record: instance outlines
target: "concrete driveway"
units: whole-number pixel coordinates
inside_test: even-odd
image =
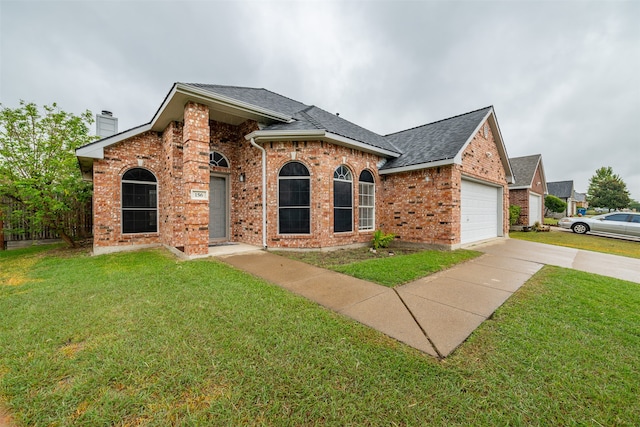
[[[477,250],[488,254],[517,260],[521,260],[579,270],[587,272],[634,282],[640,283],[640,259],[631,258],[564,247],[512,239],[502,239],[470,247],[469,249]]]

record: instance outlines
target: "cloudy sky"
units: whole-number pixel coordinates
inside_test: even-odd
[[[640,87],[640,1],[435,1],[361,0],[339,1],[181,1],[177,0],[97,1],[62,1],[0,0],[0,104],[15,108],[21,99],[42,105],[57,102],[62,109],[72,112],[110,110],[118,117],[120,131],[149,122],[174,82],[197,82],[265,88],[308,104],[316,105],[378,133],[386,134],[493,105],[510,158],[541,153],[548,181],[573,180],[577,191],[586,192],[589,179],[600,166],[610,166],[624,179],[633,199],[640,200]]]

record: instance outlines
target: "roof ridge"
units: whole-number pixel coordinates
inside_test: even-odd
[[[215,84],[205,83],[183,83],[195,86],[207,86],[228,88],[239,89],[247,89],[263,91],[270,93],[297,103],[307,106],[305,103],[289,97],[273,91],[265,88],[254,87],[248,86],[226,85]]]
[[[313,105],[311,105],[304,109],[299,112],[299,114],[306,118],[308,121],[318,129],[325,129],[325,127],[318,121],[313,117],[308,114],[308,111],[312,109],[317,107]]]
[[[493,109],[492,105],[485,107],[481,108],[461,114],[460,114],[446,118],[410,128],[385,135],[383,136],[386,137],[413,130],[431,125],[449,120],[450,120],[471,114],[478,112],[485,109]]]

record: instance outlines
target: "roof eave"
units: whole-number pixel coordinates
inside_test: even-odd
[[[265,130],[260,130],[252,132],[244,137],[248,140],[253,138],[255,142],[286,141],[298,140],[302,141],[307,140],[316,140],[334,143],[334,144],[351,148],[385,157],[391,157],[395,158],[401,155],[395,152],[378,147],[336,134],[327,131],[322,128],[317,130],[289,130],[291,131],[273,130],[269,131]]]
[[[444,159],[436,161],[417,164],[399,167],[379,170],[379,174],[383,175],[388,174],[392,174],[413,171],[427,169],[435,167],[450,165],[455,164],[460,164],[460,162],[456,160],[456,157],[451,159]]]

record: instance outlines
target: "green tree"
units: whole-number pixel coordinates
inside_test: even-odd
[[[82,180],[81,175],[74,152],[76,148],[92,141],[95,138],[89,135],[89,127],[93,122],[92,114],[88,110],[78,116],[60,110],[55,103],[40,110],[36,104],[21,101],[19,107],[14,109],[0,105],[0,199],[9,198],[23,204],[25,212],[31,213],[34,227],[46,226],[54,230],[69,246],[74,247],[75,243],[71,237],[72,233],[66,227],[63,221],[64,213],[76,208],[79,204],[91,199],[91,184]],[[12,221],[5,208],[5,221]]]
[[[631,201],[630,196],[625,183],[618,175],[613,173],[612,167],[600,167],[590,179],[587,194],[587,198],[591,206],[618,210],[629,207]]]
[[[567,207],[567,203],[557,197],[550,194],[545,197],[545,209],[547,216],[551,212],[557,213],[561,213],[565,211]]]

